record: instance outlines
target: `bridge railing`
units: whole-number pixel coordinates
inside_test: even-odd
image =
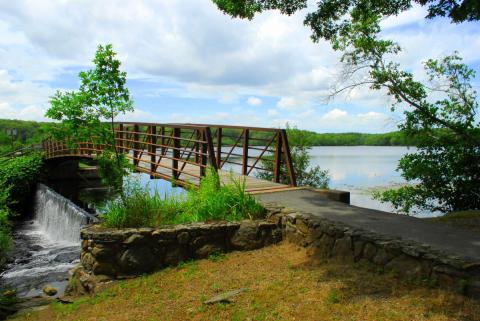
[[[117,151],[125,154],[132,162],[137,171],[146,173],[154,177],[161,178],[172,181],[179,185],[193,184],[197,185],[209,166],[215,170],[224,169],[232,170],[246,176],[259,172],[267,172],[274,182],[281,182],[281,175],[287,174],[289,185],[296,186],[295,176],[293,170],[287,136],[285,130],[268,128],[198,124],[169,124],[122,122],[116,122],[115,127],[115,140]],[[42,143],[47,158],[68,157],[93,157],[104,150],[106,146],[90,142],[78,142],[72,143],[47,140]],[[281,168],[286,169],[282,173]]]

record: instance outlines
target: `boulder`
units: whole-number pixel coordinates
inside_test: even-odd
[[[46,295],[51,296],[52,296],[56,295],[58,291],[57,290],[57,289],[50,285],[47,285],[43,287],[43,291]]]

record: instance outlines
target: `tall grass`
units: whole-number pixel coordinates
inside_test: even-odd
[[[214,170],[208,169],[206,175],[201,181],[199,189],[189,189],[186,194],[167,194],[162,197],[156,191],[152,196],[147,188],[143,188],[136,182],[129,181],[126,185],[124,198],[108,202],[103,211],[104,226],[112,227],[128,227],[157,226],[167,224],[175,224],[204,221],[232,221],[244,219],[254,219],[262,216],[264,212],[263,207],[250,195],[245,192],[245,182],[231,178],[229,183],[221,185],[218,175]]]

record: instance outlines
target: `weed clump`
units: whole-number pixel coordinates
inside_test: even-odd
[[[218,173],[212,169],[208,169],[206,175],[201,181],[199,189],[190,188],[185,194],[167,194],[162,197],[157,191],[151,195],[147,189],[129,180],[124,188],[124,197],[110,201],[103,207],[101,216],[104,220],[103,224],[108,227],[131,227],[154,226],[206,221],[233,221],[245,219],[255,219],[261,217],[264,213],[263,207],[250,195],[246,193],[244,181],[234,179],[232,174],[230,182],[221,185]]]

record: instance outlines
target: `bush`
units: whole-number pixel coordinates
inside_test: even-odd
[[[262,206],[250,195],[245,192],[245,183],[231,179],[230,183],[221,186],[217,172],[209,169],[206,175],[201,181],[200,189],[191,189],[185,194],[160,196],[157,191],[151,196],[147,188],[143,188],[135,181],[128,181],[124,189],[124,196],[109,202],[101,211],[105,226],[118,228],[127,227],[156,226],[167,224],[177,224],[191,222],[218,220],[234,221],[244,219],[254,219],[260,217],[264,212]]]
[[[38,180],[43,164],[43,159],[41,154],[37,153],[32,153],[32,154],[5,159],[0,159],[0,189],[4,190],[10,188],[9,196],[5,201],[10,208],[15,211],[20,211],[27,202],[30,195]]]
[[[11,248],[11,220],[16,210],[23,207],[26,203],[29,196],[38,179],[43,162],[41,154],[34,153],[29,155],[5,159],[0,159],[0,263],[5,256],[4,254]]]

